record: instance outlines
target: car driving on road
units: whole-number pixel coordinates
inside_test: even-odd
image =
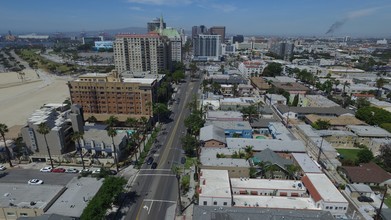
[[[147,161],[147,164],[150,165],[152,164],[154,160],[153,157],[149,157]]]
[[[28,184],[31,185],[36,185],[43,184],[43,180],[37,179],[30,179],[29,181],[28,179]]]

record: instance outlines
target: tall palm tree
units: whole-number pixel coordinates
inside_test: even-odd
[[[108,136],[110,136],[112,140],[112,144],[114,149],[114,161],[116,165],[116,169],[118,173],[119,171],[117,156],[116,147],[114,142],[114,138],[117,134],[116,130],[114,130],[114,129],[110,127],[107,131]]]
[[[83,138],[84,133],[82,132],[77,132],[77,131],[72,134],[71,139],[76,143],[77,143],[78,147],[77,145],[77,151],[79,151],[80,156],[82,163],[83,170],[85,169],[84,158],[83,159],[83,154],[80,142],[81,138],[82,140]]]
[[[181,173],[181,168],[179,166],[173,165],[171,169],[172,171],[175,175],[177,180],[178,190],[178,198],[179,206],[178,204],[179,210],[179,214],[183,213],[182,212],[182,208],[181,195],[181,187],[180,183]]]
[[[135,128],[138,122],[138,120],[136,118],[128,117],[125,122],[127,126],[129,126],[131,128]]]
[[[137,131],[133,132],[130,136],[130,145],[134,145],[129,147],[135,148],[134,149],[135,154],[136,158],[136,161],[138,161],[137,156],[138,150],[139,152],[140,144],[140,133]]]
[[[38,127],[37,132],[44,136],[45,143],[47,148],[48,153],[52,169],[53,167],[54,169],[53,161],[51,156],[50,149],[48,145],[46,135],[49,134],[50,130],[50,129],[46,123],[44,122],[43,122],[38,125]]]
[[[246,157],[246,161],[247,161],[251,158],[253,157],[253,152],[254,154],[253,149],[254,147],[249,145],[244,148],[246,154],[245,159]]]
[[[9,132],[8,126],[6,124],[0,123],[0,134],[4,142],[5,149],[7,156],[7,157],[10,167],[13,167],[11,160],[11,154],[9,149],[6,143],[5,134],[5,133]]]
[[[119,122],[117,117],[112,115],[113,116],[111,116],[104,122],[110,127],[115,127]]]

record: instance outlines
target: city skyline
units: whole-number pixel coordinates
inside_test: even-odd
[[[301,0],[297,1],[282,0],[275,2],[248,0],[245,5],[240,1],[229,0],[225,1],[221,0],[116,0],[112,1],[102,0],[95,1],[91,0],[75,1],[77,0],[58,1],[43,0],[39,1],[17,0],[5,0],[0,3],[0,19],[2,23],[0,33],[6,33],[9,29],[13,32],[39,32],[98,31],[131,27],[139,27],[146,28],[146,23],[162,15],[168,27],[181,28],[190,31],[192,26],[202,24],[208,27],[215,26],[226,26],[226,34],[263,35],[310,36],[337,36],[370,37],[390,37],[391,33],[381,25],[391,20],[391,15],[387,12],[391,5],[390,1],[382,0],[367,1],[363,0],[350,0],[340,1],[336,0],[322,1]]]

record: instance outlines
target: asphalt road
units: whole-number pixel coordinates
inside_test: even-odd
[[[188,80],[180,86],[180,92],[175,96],[180,99],[180,103],[174,102],[172,110],[173,114],[171,116],[172,121],[162,125],[162,129],[157,138],[157,141],[154,145],[149,156],[154,156],[154,161],[158,163],[157,169],[151,170],[149,165],[144,164],[138,175],[132,188],[131,197],[126,200],[126,204],[130,206],[125,218],[131,220],[137,219],[148,220],[163,219],[167,217],[174,218],[177,201],[177,182],[176,178],[171,171],[171,167],[176,164],[180,164],[181,159],[184,155],[181,149],[181,143],[180,139],[185,135],[185,128],[183,122],[190,112],[186,105],[198,91],[199,85],[199,81],[191,82]]]
[[[12,170],[8,170],[2,171],[0,172],[5,172],[8,174],[0,178],[0,183],[26,183],[27,185],[27,181],[31,179],[40,179],[44,181],[44,184],[57,185],[65,185],[74,177],[78,175],[79,174],[63,173],[43,173],[36,169],[23,169],[13,168]]]

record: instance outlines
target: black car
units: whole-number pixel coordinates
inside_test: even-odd
[[[181,164],[185,164],[186,163],[186,159],[187,158],[183,157],[181,159]]]
[[[153,163],[152,164],[151,169],[156,169],[157,167],[157,163],[155,162]]]
[[[366,196],[359,196],[357,199],[358,201],[363,202],[372,202],[375,201],[371,198]]]
[[[116,175],[117,173],[117,171],[115,170],[109,170],[109,174],[112,175]]]
[[[152,164],[154,160],[153,157],[149,157],[147,161],[147,164],[150,165]]]

